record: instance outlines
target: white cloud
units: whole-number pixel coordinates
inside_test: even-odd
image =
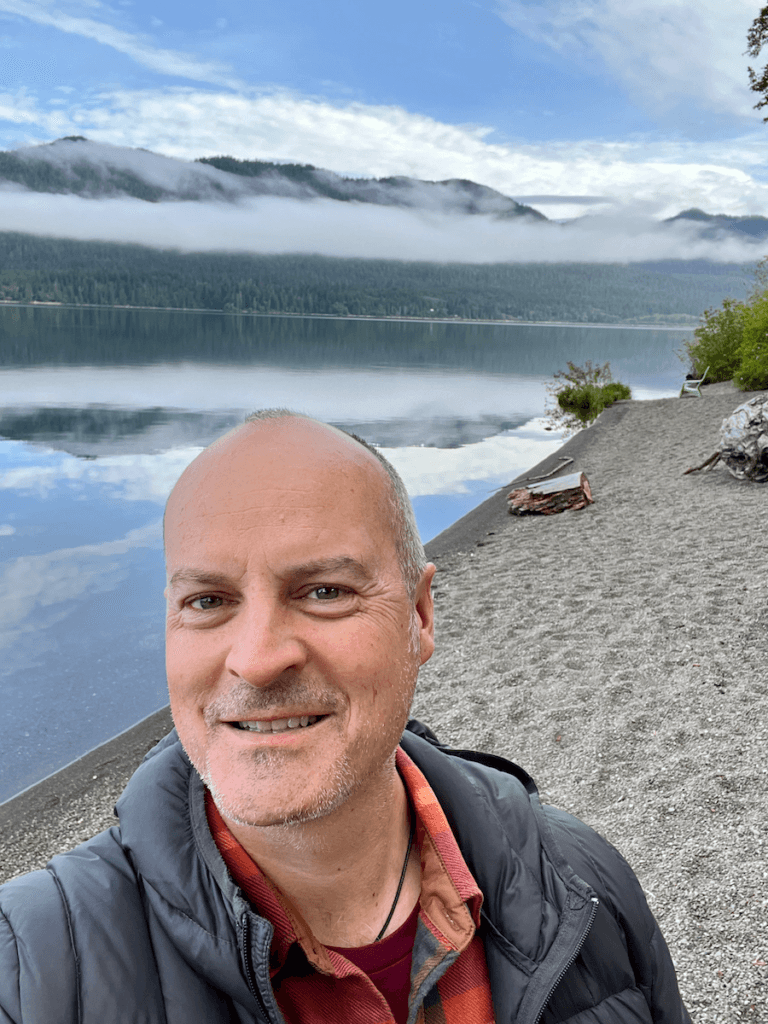
[[[9,524],[2,524],[0,527],[0,536],[10,536],[16,534],[16,528]]]
[[[30,465],[11,468],[0,474],[0,491],[5,490],[34,495],[43,498],[62,483],[74,483],[106,488],[113,499],[131,501],[151,501],[163,506],[171,489],[185,468],[202,449],[197,446],[155,454],[110,456],[91,461],[64,455],[58,464]]]
[[[744,55],[747,31],[759,9],[753,0],[618,0],[498,0],[497,11],[506,23],[518,31],[557,50],[560,59],[579,59],[592,64],[597,56],[619,81],[624,81],[632,95],[651,107],[672,107],[682,101],[689,105],[692,101],[714,112],[755,118],[752,108],[755,100],[748,88],[747,71],[748,60]]]
[[[226,66],[215,62],[201,60],[187,53],[155,47],[151,41],[103,22],[69,13],[50,4],[35,2],[31,0],[0,0],[0,11],[71,34],[82,36],[107,46],[127,56],[139,64],[161,74],[236,88],[242,84],[235,80]]]
[[[38,608],[62,605],[57,618],[65,617],[71,610],[69,602],[84,595],[111,591],[127,578],[129,571],[126,557],[131,550],[139,548],[158,548],[162,546],[161,519],[148,525],[129,531],[124,537],[117,540],[19,557],[0,567],[0,586],[5,594],[13,594],[13,602],[5,612],[0,629],[0,649],[11,647],[18,642],[19,634],[38,631],[40,626],[39,620],[31,615]]]
[[[0,93],[0,121],[6,121],[20,125],[34,125],[50,135],[55,135],[69,130],[72,124],[69,114],[59,110],[53,111],[41,110],[37,98],[29,93],[26,89],[20,89],[14,93],[8,92]]]
[[[473,483],[486,482],[490,489],[494,489],[555,452],[563,442],[561,433],[544,433],[544,420],[533,420],[520,429],[494,436],[478,443],[458,448],[444,449],[413,447],[380,449],[387,459],[391,461],[402,477],[411,498],[427,495],[468,493]]]
[[[444,214],[321,199],[311,201],[266,197],[231,204],[187,202],[152,204],[129,198],[93,200],[70,196],[0,190],[0,230],[72,238],[129,242],[192,251],[232,251],[270,254],[300,252],[335,256],[475,263],[498,262],[631,262],[655,259],[709,259],[726,262],[742,262],[758,259],[763,247],[744,238],[702,239],[691,221],[662,227],[648,217],[619,212],[616,216],[591,217],[572,225]],[[768,189],[765,185],[762,207],[768,206]]]

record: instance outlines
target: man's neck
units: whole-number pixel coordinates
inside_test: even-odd
[[[410,812],[403,782],[393,766],[371,791],[356,794],[331,814],[309,822],[262,828],[240,825],[224,817],[231,832],[264,873],[292,903],[319,941],[326,945],[353,947],[372,943],[380,931],[394,901],[408,846]],[[407,920],[420,894],[421,868],[417,851],[411,851],[401,893],[385,934],[389,934]]]

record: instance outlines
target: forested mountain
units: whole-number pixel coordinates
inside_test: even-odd
[[[703,237],[715,237],[719,234],[734,232],[754,238],[763,239],[768,237],[768,218],[760,216],[730,216],[721,214],[713,215],[696,208],[692,208],[682,212],[674,217],[667,219],[665,223],[673,223],[681,221],[688,221],[696,223]]]
[[[0,300],[199,309],[237,312],[539,320],[611,323],[638,321],[665,322],[698,317],[705,308],[718,305],[725,296],[743,297],[747,289],[748,268],[732,264],[714,264],[703,261],[620,264],[445,264],[295,255],[266,256],[218,253],[187,253],[131,245],[51,239],[16,233],[0,233]]]
[[[263,160],[241,160],[228,156],[201,157],[194,161],[179,160],[143,150],[92,142],[81,136],[69,136],[47,144],[0,152],[0,184],[36,192],[77,195],[92,199],[126,196],[154,203],[181,201],[235,203],[244,199],[267,196],[305,200],[320,199],[465,216],[482,215],[503,220],[524,218],[536,222],[548,221],[539,211],[489,187],[470,180],[453,178],[437,181],[427,181],[404,176],[365,179],[348,177],[308,164],[277,163]],[[667,225],[689,223],[706,239],[730,234],[755,240],[768,238],[768,217],[712,215],[692,207],[662,222]]]
[[[278,164],[266,161],[243,161],[224,156],[202,158],[191,163],[140,150],[94,143],[75,135],[49,144],[0,153],[0,182],[6,181],[36,192],[69,193],[94,198],[124,195],[150,202],[173,201],[236,201],[248,197],[268,195],[302,199],[324,198],[339,201],[432,210],[465,215],[484,214],[502,218],[528,217],[539,221],[547,220],[542,214],[490,188],[468,180],[453,179],[437,182],[401,177],[374,179],[348,178],[310,165]]]

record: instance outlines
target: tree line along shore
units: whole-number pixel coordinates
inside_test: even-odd
[[[0,233],[0,301],[254,313],[439,319],[543,321],[582,323],[689,323],[708,307],[745,294],[751,267],[702,261],[666,261],[624,264],[556,263],[451,264],[299,255],[259,255],[216,252],[192,253],[134,245],[47,238],[10,232]]]

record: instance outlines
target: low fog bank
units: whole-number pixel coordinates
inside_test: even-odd
[[[620,263],[675,259],[741,263],[757,260],[764,252],[764,242],[726,233],[706,238],[697,222],[685,221],[663,224],[629,210],[587,217],[568,224],[533,221],[527,218],[503,219],[482,215],[467,216],[323,199],[304,200],[271,196],[245,199],[233,204],[197,202],[149,203],[133,198],[93,199],[7,188],[0,191],[0,230],[80,240],[123,242],[190,252],[226,251],[265,254],[303,253],[330,256],[463,263],[539,262],[590,262]]]

